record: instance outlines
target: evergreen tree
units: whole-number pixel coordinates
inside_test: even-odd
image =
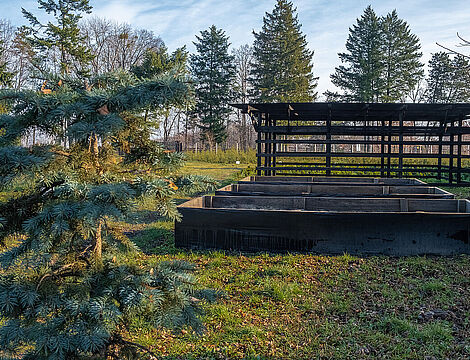
[[[449,102],[470,102],[470,63],[469,58],[459,54],[454,57],[451,63],[452,68],[451,77],[452,90],[451,95],[449,98]]]
[[[132,67],[131,71],[139,78],[150,78],[168,71],[176,69],[184,73],[187,71],[186,67],[187,65],[188,53],[185,46],[177,49],[170,55],[166,47],[163,44],[158,51],[152,50],[147,50],[144,57],[142,64]]]
[[[171,70],[181,74],[188,74],[187,59],[188,61],[188,53],[185,47],[176,49],[172,54],[168,54],[166,46],[161,46],[158,52],[151,50],[147,51],[142,64],[132,68],[132,72],[140,79],[153,77],[160,74]],[[163,132],[163,140],[165,143],[168,139],[176,118],[193,106],[194,102],[193,92],[191,91],[187,101],[177,106],[170,106],[155,109],[152,105],[144,111],[146,118],[155,120],[154,124],[156,128],[161,127]]]
[[[447,102],[451,86],[451,60],[449,55],[444,52],[433,53],[428,65],[429,69],[427,80],[427,101],[431,103]]]
[[[349,35],[346,44],[347,53],[340,53],[339,55],[341,62],[346,65],[341,65],[335,69],[335,73],[331,75],[332,83],[346,92],[342,95],[342,100],[346,101],[369,102],[376,102],[380,99],[384,86],[384,81],[382,77],[384,70],[384,65],[382,51],[384,42],[381,27],[380,20],[372,8],[368,6],[361,17],[357,21],[349,31]]]
[[[383,31],[383,35],[382,54],[384,58],[384,86],[383,93],[380,100],[384,102],[396,102],[403,98],[414,88],[419,80],[424,74],[420,60],[421,56],[419,39],[416,35],[412,34],[407,23],[403,20],[398,18],[397,10],[394,10],[381,19],[381,31]]]
[[[461,55],[457,55],[453,58],[448,54],[444,52],[439,52],[433,54],[428,66],[429,70],[427,80],[427,101],[431,103],[442,103],[465,102],[470,101],[470,61]]]
[[[171,171],[181,163],[181,155],[166,152],[150,139],[150,133],[141,132],[143,139],[137,144],[127,140],[133,126],[142,127],[125,114],[134,114],[151,104],[162,106],[184,103],[189,92],[188,80],[177,73],[169,73],[156,78],[141,81],[124,74],[113,74],[90,81],[91,86],[85,86],[81,80],[66,77],[52,93],[0,90],[0,100],[9,102],[11,109],[9,114],[0,115],[0,185],[2,189],[21,186],[24,190],[9,199],[0,201],[0,238],[5,249],[0,255],[0,314],[2,321],[0,332],[0,345],[4,359],[138,359],[152,351],[129,340],[130,325],[138,321],[139,327],[182,326],[188,324],[199,330],[196,302],[205,294],[195,292],[191,265],[178,262],[149,266],[142,260],[142,254],[115,223],[126,218],[139,199],[150,197],[161,214],[176,219],[178,212],[172,198],[176,191],[192,190],[201,191],[213,188],[214,184],[208,179],[192,177],[176,178]],[[19,138],[33,128],[40,128],[46,135],[70,138],[71,147],[67,149],[57,146],[44,145],[25,148],[17,145]],[[65,118],[70,125],[65,129],[61,126]]]
[[[4,49],[2,45],[0,39],[0,86],[3,87],[8,87],[11,85],[13,78],[15,74],[12,72],[8,71],[8,64],[4,61],[3,60]]]
[[[39,8],[55,18],[56,23],[49,22],[43,25],[34,14],[22,8],[22,12],[24,16],[30,23],[30,27],[23,27],[22,31],[27,34],[27,38],[32,48],[36,50],[35,65],[42,71],[51,71],[57,74],[69,74],[73,71],[77,74],[87,74],[86,68],[93,57],[89,49],[84,46],[84,38],[80,33],[78,25],[83,13],[90,13],[92,8],[89,4],[89,0],[38,0]]]
[[[199,119],[199,126],[203,133],[205,139],[211,148],[217,143],[223,142],[226,137],[226,122],[232,110],[228,105],[232,98],[231,86],[235,73],[234,60],[232,55],[228,53],[229,43],[228,38],[223,30],[217,28],[213,25],[207,30],[201,31],[201,36],[196,36],[197,40],[194,44],[198,53],[190,55],[190,63],[191,69],[195,82],[195,93],[196,99],[195,114]]]
[[[317,95],[315,91],[317,79],[312,75],[313,61],[313,51],[309,51],[305,35],[301,31],[301,25],[298,20],[295,9],[292,2],[285,0],[278,0],[272,13],[267,13],[263,19],[263,28],[259,33],[253,32],[255,39],[253,53],[254,57],[252,74],[253,96],[256,101],[263,102],[305,102],[314,101]]]
[[[344,101],[373,102],[394,102],[402,100],[409,95],[423,75],[419,38],[412,34],[407,23],[403,20],[398,18],[398,14],[395,10],[383,17],[378,17],[372,8],[368,6],[362,15],[349,31],[346,47],[347,53],[339,53],[340,61],[346,65],[341,65],[335,69],[335,73],[331,75],[332,83],[344,91],[343,94],[326,93],[327,98],[333,98]]]

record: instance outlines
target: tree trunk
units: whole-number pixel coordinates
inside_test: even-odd
[[[93,249],[94,258],[96,266],[101,266],[102,264],[102,227],[103,221],[101,218],[98,223],[94,240]]]

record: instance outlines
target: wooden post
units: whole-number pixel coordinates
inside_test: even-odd
[[[461,133],[463,125],[463,118],[462,114],[459,115],[458,126],[458,131],[459,129],[458,136],[458,142],[457,147],[458,145],[457,152],[458,150],[457,167],[457,183],[461,183],[462,181],[461,175],[462,165],[462,161],[461,163],[462,157],[462,133]]]
[[[325,164],[327,169],[326,170],[326,174],[327,176],[331,176],[331,123],[332,117],[331,108],[331,104],[329,104],[329,109],[327,121],[326,143],[326,153]]]
[[[277,145],[276,141],[277,137],[275,132],[273,132],[272,135],[273,144],[272,145],[272,152],[274,156],[273,155],[272,164],[273,169],[272,171],[272,175],[275,176],[276,176],[276,161]],[[276,119],[272,119],[272,124],[275,128],[276,126]]]
[[[439,133],[438,155],[438,179],[440,180],[442,177],[442,160],[443,146],[442,144],[443,140],[443,136],[445,129],[447,126],[448,109],[447,111],[446,109],[445,117],[445,121],[444,124],[441,120],[439,130]]]
[[[393,119],[391,118],[388,123],[388,144],[387,164],[387,177],[390,178],[391,176],[391,164],[392,144],[392,135]]]
[[[270,176],[269,164],[270,160],[269,155],[269,145],[267,140],[269,140],[270,136],[269,130],[268,132],[267,130],[263,133],[265,134],[264,141],[265,139],[264,148],[264,167],[268,169],[265,170],[265,175],[268,176]],[[268,127],[269,125],[268,113],[267,115],[265,112],[265,126]]]
[[[403,150],[404,152],[403,145],[403,130],[404,114],[404,110],[401,110],[399,114],[399,174],[399,178],[403,178]]]
[[[453,180],[454,164],[454,122],[455,121],[451,120],[450,125],[450,138],[449,136],[450,142],[449,161],[449,184],[452,184],[454,179]]]
[[[385,129],[385,120],[383,119],[382,118],[381,123],[382,127],[380,139],[381,143],[381,176],[382,178],[385,177],[385,168],[384,170],[385,164],[385,143],[384,139]]]
[[[260,156],[262,152],[262,146],[261,142],[262,138],[261,130],[260,128],[262,124],[261,123],[261,113],[258,113],[258,122],[257,141],[257,170],[256,172],[259,177],[260,175],[261,177],[262,173],[260,169],[261,165],[261,158]]]

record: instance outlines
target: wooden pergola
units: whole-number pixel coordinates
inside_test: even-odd
[[[303,175],[350,176],[408,177],[431,178],[451,184],[463,184],[470,180],[470,170],[466,165],[470,158],[470,104],[426,104],[404,103],[265,103],[263,104],[234,104],[233,106],[250,115],[257,134],[257,175],[273,176],[278,175]]]

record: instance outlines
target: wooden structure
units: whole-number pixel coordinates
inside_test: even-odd
[[[234,104],[233,106],[250,115],[257,134],[257,174],[269,176],[282,175],[311,176],[311,175],[360,177],[365,176],[395,177],[399,178],[406,177],[430,178],[451,184],[462,184],[470,180],[470,169],[466,166],[470,161],[470,128],[467,124],[470,113],[470,104],[360,103],[270,103],[268,104]]]
[[[348,253],[357,255],[374,254],[403,255],[432,254],[447,255],[465,253],[470,255],[470,201],[454,199],[453,194],[414,179],[307,177],[264,177],[255,176],[218,190],[214,196],[205,196],[193,199],[179,206],[179,210],[183,217],[181,222],[175,222],[175,246],[196,249],[223,249],[254,252],[260,251],[279,252],[310,252],[334,254]]]

